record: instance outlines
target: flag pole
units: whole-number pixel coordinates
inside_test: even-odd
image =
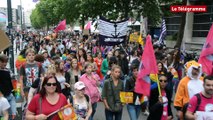
[[[159,96],[162,96],[160,86],[158,76],[158,74],[155,74],[156,78],[157,78],[157,82],[158,88]]]

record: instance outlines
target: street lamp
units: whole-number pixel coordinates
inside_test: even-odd
[[[10,39],[12,44],[10,47],[9,51],[9,55],[10,61],[9,59],[10,63],[10,66],[11,70],[13,73],[14,74],[15,73],[14,68],[14,59],[13,46],[13,42],[12,27],[12,11],[11,4],[11,0],[7,0],[7,4],[8,18],[8,22],[9,36]]]

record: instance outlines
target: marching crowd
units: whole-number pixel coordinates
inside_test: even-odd
[[[196,61],[185,61],[181,53],[180,49],[175,47],[172,51],[165,46],[154,45],[153,47],[157,61],[158,73],[158,78],[151,74],[148,76],[151,80],[151,88],[142,88],[145,89],[150,89],[150,96],[144,96],[141,94],[134,92],[135,85],[138,75],[143,47],[137,43],[125,43],[124,45],[110,46],[99,46],[97,35],[81,36],[77,34],[66,33],[43,35],[36,33],[29,32],[24,34],[20,33],[15,34],[15,38],[17,49],[21,51],[15,62],[18,75],[17,79],[20,84],[20,94],[26,102],[22,114],[22,120],[59,120],[60,116],[56,113],[52,114],[59,109],[68,104],[72,105],[78,120],[93,120],[97,108],[98,102],[102,102],[105,107],[105,120],[122,120],[122,112],[124,105],[126,105],[130,120],[137,120],[142,111],[148,111],[148,120],[172,120],[176,117],[181,120],[196,120],[195,111],[213,112],[213,76],[205,75],[202,71],[202,65]],[[13,93],[13,86],[10,71],[6,67],[8,60],[8,56],[4,54],[0,54],[0,117],[4,120],[16,120],[16,100]],[[120,91],[133,92],[133,102],[125,104],[120,101]],[[172,104],[176,108],[177,112],[173,114],[171,108]],[[157,78],[159,81],[159,86],[157,83]],[[158,92],[160,88],[161,93]]]

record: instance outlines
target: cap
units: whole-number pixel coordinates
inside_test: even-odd
[[[77,81],[74,85],[74,88],[78,90],[80,90],[84,88],[85,88],[85,86],[83,82],[79,81],[78,83]]]

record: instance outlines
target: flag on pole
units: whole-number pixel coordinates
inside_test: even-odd
[[[202,68],[203,72],[204,72],[208,75],[213,75],[213,25],[212,25],[208,34],[206,41],[204,45],[198,61],[201,65],[202,63]]]
[[[136,82],[135,89],[134,91],[137,93],[142,94],[146,96],[149,96],[150,94],[150,79],[148,75],[151,74],[157,74],[158,72],[157,64],[154,52],[153,47],[151,40],[151,36],[149,34],[146,39],[146,42],[143,54],[142,55],[141,61],[138,74]]]
[[[84,29],[86,30],[90,30],[92,23],[92,21],[89,21],[86,25]]]
[[[61,30],[65,30],[66,26],[66,19],[64,19],[64,20],[60,22],[56,28],[55,27],[54,31],[57,32]]]
[[[166,29],[167,31],[166,26],[165,19],[162,19],[161,31],[159,39],[155,44],[161,45],[165,45],[165,42],[164,42],[166,35]]]

